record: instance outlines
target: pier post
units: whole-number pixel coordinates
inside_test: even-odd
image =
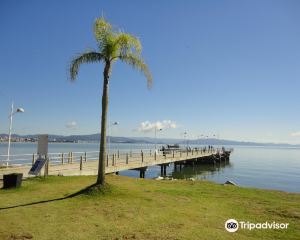
[[[163,176],[163,165],[161,165],[161,176]]]
[[[144,161],[144,155],[142,150],[141,152],[142,164]]]
[[[64,162],[64,153],[62,153],[61,156],[61,163],[63,166]]]
[[[114,166],[115,156],[113,153],[112,158],[112,166]]]
[[[107,163],[106,165],[108,168],[109,159],[108,154],[106,154],[106,159]]]
[[[34,165],[35,161],[35,154],[33,152],[32,161],[32,167]]]
[[[80,172],[82,169],[83,161],[83,157],[81,155],[80,157]]]
[[[84,158],[85,162],[87,162],[87,153],[85,151]]]
[[[73,152],[71,152],[71,165],[73,162]]]
[[[115,161],[114,165],[116,165],[117,161],[117,154],[113,154],[115,155]]]
[[[155,162],[157,159],[157,154],[155,150],[154,157]]]
[[[145,178],[145,171],[146,170],[142,169],[140,171],[140,178]]]
[[[49,159],[47,155],[46,157],[46,163],[44,167],[44,177],[47,177],[49,173]]]
[[[173,156],[174,159],[174,149],[172,154]]]
[[[168,166],[164,165],[164,174],[163,172],[164,176],[166,176],[166,167]]]
[[[176,173],[177,169],[177,163],[175,161],[174,166],[174,170]]]
[[[128,158],[128,153],[126,153],[126,164],[128,164],[129,156]]]

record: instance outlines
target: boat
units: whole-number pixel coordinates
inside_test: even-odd
[[[167,144],[166,146],[162,146],[160,150],[163,154],[163,155],[168,154],[175,152],[177,152],[181,150],[179,144],[172,144],[174,145]]]

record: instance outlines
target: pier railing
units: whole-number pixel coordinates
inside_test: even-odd
[[[143,151],[136,151],[122,152],[117,150],[107,155],[105,161],[105,173],[117,173],[126,170],[140,170],[140,177],[145,177],[145,170],[149,167],[157,165],[161,167],[162,174],[166,175],[166,167],[173,163],[176,168],[176,165],[202,163],[208,162],[214,164],[229,161],[229,157],[231,150],[220,149],[216,148],[209,149],[205,148],[196,148],[190,149],[173,150],[167,149],[164,151],[155,151],[151,150]],[[41,172],[44,176],[51,175],[97,175],[99,151],[92,151],[88,152],[48,153],[49,160]],[[0,165],[0,180],[3,175],[11,173],[23,173],[23,177],[29,177],[28,173],[37,158],[37,154],[18,154],[10,156],[9,162],[6,155],[0,155]]]
[[[225,149],[217,148],[208,149],[206,148],[196,148],[192,149],[176,149],[172,150],[166,149],[165,151],[151,150],[137,150],[125,152],[126,151],[115,150],[106,156],[106,166],[112,166],[117,164],[127,164],[130,162],[141,162],[151,159],[156,160],[166,158],[182,158],[183,156],[187,156],[202,153],[214,153],[221,152]],[[50,165],[61,165],[68,164],[79,163],[83,164],[89,161],[94,161],[98,160],[99,155],[99,151],[89,151],[85,152],[72,152],[50,153],[48,155]],[[8,160],[6,155],[0,155],[0,168],[8,167],[9,168],[13,167],[13,168],[33,165],[39,156],[35,153],[31,154],[13,154],[9,156],[11,158]]]
[[[48,157],[50,162],[50,164],[56,165],[57,164],[63,164],[79,162],[81,157],[85,160],[89,159],[90,160],[96,160],[98,159],[99,151],[90,151],[86,152],[70,152],[52,153],[48,153]],[[33,165],[35,161],[39,158],[38,154],[34,153],[32,154],[13,154],[9,156],[9,161],[7,155],[0,155],[0,167],[6,167],[4,166],[13,167],[24,166]]]

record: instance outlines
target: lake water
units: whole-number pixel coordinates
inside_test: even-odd
[[[167,175],[176,178],[188,178],[205,179],[214,181],[220,183],[230,180],[241,186],[281,190],[291,192],[300,192],[300,148],[284,148],[262,147],[251,147],[229,146],[234,148],[234,152],[231,155],[229,164],[202,165],[191,167],[185,167],[180,171],[174,171],[173,165],[167,168]],[[49,143],[49,153],[89,151],[96,151],[100,148],[98,143]],[[151,144],[110,144],[111,152],[117,149],[123,152],[131,151],[149,150],[155,147]],[[11,150],[11,154],[31,154],[36,152],[37,143],[12,143]],[[149,167],[146,173],[146,178],[153,178],[160,175],[160,166]],[[132,170],[120,172],[120,175],[135,177],[139,177],[139,172]],[[7,143],[0,143],[0,154],[5,155],[7,150]],[[0,161],[4,159],[4,157],[0,157]]]

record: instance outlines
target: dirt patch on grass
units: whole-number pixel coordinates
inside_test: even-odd
[[[87,196],[91,196],[102,195],[108,194],[112,192],[112,186],[106,183],[104,185],[94,184],[80,191],[78,194],[82,194]]]
[[[24,240],[33,239],[33,236],[29,233],[24,233],[19,235],[13,234],[12,234],[6,239],[13,240]]]
[[[277,215],[281,217],[288,218],[300,219],[300,213],[295,211],[279,210],[271,210],[271,209],[266,212],[271,213]]]

